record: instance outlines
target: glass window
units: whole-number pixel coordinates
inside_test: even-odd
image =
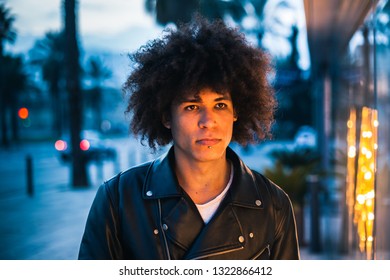
[[[348,50],[341,71],[339,93],[334,104],[335,118],[335,131],[338,153],[336,153],[337,161],[336,169],[345,171],[345,179],[339,179],[340,185],[345,185],[344,226],[346,230],[343,238],[346,245],[345,250],[357,259],[390,259],[390,220],[388,219],[390,211],[390,190],[389,183],[390,149],[390,92],[390,1],[386,3],[377,8],[353,36],[349,43]]]

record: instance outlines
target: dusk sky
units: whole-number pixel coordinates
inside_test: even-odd
[[[79,0],[78,21],[80,45],[87,52],[108,52],[122,55],[135,50],[149,40],[160,36],[163,27],[156,24],[153,15],[146,13],[144,6],[144,0]],[[62,15],[61,8],[62,0],[40,0],[36,1],[20,0],[0,0],[0,2],[5,2],[15,16],[15,25],[18,35],[16,44],[5,46],[16,53],[26,53],[33,45],[36,39],[43,38],[45,33],[49,31],[59,31],[62,27]],[[275,34],[265,34],[263,42],[264,46],[269,49],[272,54],[283,56],[290,52],[290,47],[285,38],[292,29],[286,27],[296,23],[300,29],[301,67],[306,70],[309,65],[302,0],[291,0],[291,9],[276,5],[280,0],[271,0],[267,3],[266,12],[266,27]],[[243,23],[250,27],[254,20],[249,15]],[[249,7],[246,12],[251,12]]]

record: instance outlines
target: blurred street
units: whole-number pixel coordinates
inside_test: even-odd
[[[108,179],[126,166],[133,165],[149,159],[150,156],[147,149],[137,144],[131,139],[123,138],[114,141],[116,148],[120,151],[116,162],[105,162],[101,165],[89,164],[90,186],[77,188],[69,187],[70,177],[70,170],[66,164],[61,163],[52,143],[37,143],[17,146],[7,150],[0,150],[0,209],[0,259],[76,259],[79,245],[88,211],[98,187],[104,179]],[[32,157],[32,168],[33,192],[30,196],[27,187],[27,154]]]
[[[69,167],[60,162],[58,155],[51,142],[35,143],[23,145],[6,150],[0,150],[0,212],[0,259],[31,260],[60,260],[77,259],[78,249],[81,240],[88,211],[98,187],[104,179],[108,179],[119,171],[157,156],[150,154],[148,148],[142,146],[133,139],[127,138],[120,138],[111,141],[118,151],[118,157],[116,162],[104,162],[100,167],[90,163],[89,170],[91,183],[89,187],[74,188],[69,186],[70,176]],[[260,168],[270,163],[265,157],[260,156],[268,150],[264,147],[254,151],[244,152],[237,147],[232,147],[238,151],[251,167]],[[33,192],[30,196],[27,187],[27,154],[32,158]],[[326,256],[320,254],[316,255],[310,254],[308,248],[302,248],[302,259],[322,259]]]

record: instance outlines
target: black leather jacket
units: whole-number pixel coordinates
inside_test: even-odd
[[[79,259],[234,259],[299,259],[299,252],[294,215],[290,201],[284,191],[260,174],[249,169],[229,147],[226,155],[234,164],[234,177],[230,189],[212,219],[205,225],[194,203],[178,184],[173,169],[173,149],[154,161],[130,169],[117,175],[100,186],[90,211],[79,251]]]

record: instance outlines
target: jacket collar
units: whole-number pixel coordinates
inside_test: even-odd
[[[234,208],[239,207],[251,208],[259,210],[263,209],[263,205],[253,173],[229,147],[227,151],[227,157],[234,165],[234,178],[228,193],[210,222],[205,225],[195,205],[178,184],[173,167],[174,160],[173,147],[167,153],[156,160],[150,165],[143,188],[143,197],[147,200],[164,199],[159,211],[160,223],[168,238],[176,247],[182,249],[171,250],[172,258],[177,259],[192,259],[220,257],[224,254],[242,250],[247,242],[244,231],[253,226],[252,222],[257,219],[256,211],[246,211],[238,213]],[[224,228],[229,231],[221,238],[215,234]]]
[[[184,196],[184,192],[181,187],[180,187],[174,172],[174,151],[172,146],[169,151],[153,161],[148,171],[143,188],[143,195],[144,199],[155,199]],[[227,149],[227,158],[232,161],[234,168],[234,178],[230,189],[231,199],[231,203],[238,206],[253,208],[257,209],[262,208],[263,201],[259,192],[256,186],[256,180],[253,173],[229,146]]]

